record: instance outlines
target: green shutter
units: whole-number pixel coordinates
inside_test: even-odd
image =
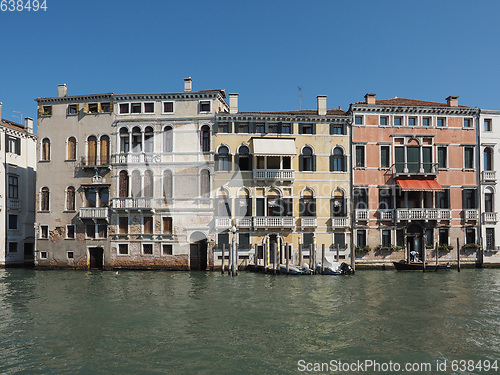
[[[232,155],[230,154],[228,154],[228,166],[229,170],[228,168],[229,171],[233,170],[232,159]]]
[[[330,170],[331,172],[334,171],[334,156],[332,153],[329,158],[330,160]]]
[[[303,171],[304,169],[304,157],[301,153],[299,156],[299,171]]]
[[[219,170],[219,156],[220,155],[216,154],[214,156],[214,170],[217,171]]]
[[[420,147],[407,147],[407,157],[408,169],[410,173],[418,173],[420,168]]]
[[[299,123],[299,134],[303,134],[303,124],[301,123]]]
[[[239,124],[236,122],[230,122],[230,126],[233,126],[234,128],[234,133],[237,134],[239,130]]]
[[[257,198],[256,201],[256,215],[262,217],[260,216],[265,216],[264,214],[265,210],[264,203],[265,203],[264,198]]]
[[[316,155],[312,155],[312,171],[316,171]]]
[[[212,128],[212,132],[213,134],[217,134],[218,132],[218,121],[216,120],[213,125]]]
[[[398,173],[402,173],[404,168],[404,147],[395,147],[395,156],[396,172]]]
[[[313,123],[312,126],[312,134],[316,134],[316,123]]]
[[[249,133],[255,133],[256,131],[256,123],[254,122],[249,122]]]
[[[424,172],[429,173],[432,171],[432,148],[430,147],[423,147],[422,151],[423,161],[423,166]]]

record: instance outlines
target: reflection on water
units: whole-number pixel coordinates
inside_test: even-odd
[[[367,271],[344,277],[316,276],[292,277],[242,273],[233,278],[216,273],[128,272],[96,272],[0,270],[0,373],[72,374],[157,373],[229,374],[240,373],[297,373],[297,360],[303,359],[308,362],[327,362],[333,359],[348,361],[374,359],[380,362],[427,362],[439,359],[500,359],[500,270],[465,270],[461,272],[415,273]]]

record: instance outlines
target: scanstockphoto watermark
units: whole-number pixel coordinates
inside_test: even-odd
[[[47,11],[47,0],[0,0],[0,11],[3,12],[43,12]]]
[[[327,362],[309,362],[305,360],[300,360],[296,363],[298,372],[331,373],[397,373],[408,372],[419,373],[417,372],[427,373],[468,372],[480,373],[481,372],[488,372],[490,373],[499,371],[498,360],[438,360],[431,362],[408,362],[402,363],[390,361],[384,362],[371,359],[352,361],[345,361],[334,359]]]

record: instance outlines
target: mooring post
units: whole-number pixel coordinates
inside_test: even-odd
[[[310,247],[310,260],[312,264],[311,263],[311,268],[314,275],[316,273],[315,266],[316,263],[315,250],[314,244],[311,244]]]
[[[457,249],[457,271],[460,272],[460,247],[459,238],[456,239]]]
[[[325,266],[325,244],[322,244],[322,253],[321,268],[321,272],[322,276],[324,274]]]
[[[289,259],[291,255],[291,245],[288,245],[286,242],[285,244],[285,248],[286,266],[286,273],[288,276],[289,272],[289,265],[290,261]]]
[[[237,276],[238,274],[238,270],[239,264],[238,266],[239,253],[238,244],[236,244],[236,240],[234,246],[235,251],[234,252],[235,254],[234,259],[234,263],[233,276]]]
[[[338,263],[340,259],[339,256],[339,249],[340,245],[339,247],[340,244],[337,244],[336,249],[336,259]]]
[[[272,244],[273,254],[273,274],[276,274],[277,255],[277,244],[275,243]]]
[[[232,264],[232,244],[229,245],[228,254],[228,274],[231,274]]]
[[[298,256],[299,254],[299,267],[301,267],[303,263],[303,250],[302,245],[299,241],[299,250],[298,248],[299,253]]]
[[[426,268],[426,246],[424,242],[423,247],[422,257],[423,267],[423,272],[425,272]]]
[[[221,262],[222,260],[221,269],[221,273],[224,274],[224,267],[225,259],[224,261],[225,255],[225,244],[223,244],[222,247],[222,257]]]
[[[437,242],[435,245],[436,262],[436,271],[438,267],[438,255],[439,247]]]

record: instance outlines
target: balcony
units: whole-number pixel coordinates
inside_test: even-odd
[[[365,209],[356,209],[355,212],[355,217],[357,221],[364,220],[368,220],[369,214],[369,210]]]
[[[496,180],[496,171],[482,171],[482,181],[485,182],[495,182]]]
[[[9,199],[8,204],[8,208],[11,209],[17,209],[17,210],[21,209],[22,205],[20,200],[13,199]]]
[[[382,221],[392,221],[394,216],[393,211],[392,209],[382,209],[378,211],[379,213],[379,219]]]
[[[478,220],[479,216],[479,213],[477,209],[468,209],[464,210],[464,216],[465,220]]]
[[[142,209],[151,210],[153,205],[153,198],[112,198],[112,207],[115,209]]]
[[[253,171],[253,180],[270,181],[294,181],[294,175],[295,171],[293,170],[266,169],[258,169]]]
[[[483,222],[497,222],[497,212],[483,212]]]
[[[332,217],[331,220],[331,226],[334,228],[344,228],[350,226],[348,217]]]
[[[392,172],[394,177],[407,176],[438,176],[438,163],[434,163],[426,162],[423,163],[419,162],[404,162],[402,163],[396,163],[392,165]]]
[[[157,163],[161,162],[161,155],[156,153],[122,153],[118,154],[112,154],[112,164],[136,164],[153,163]]]
[[[423,208],[408,209],[396,209],[396,218],[398,222],[402,220],[406,220],[410,221],[415,220],[451,220],[451,210],[447,209]]]
[[[110,169],[110,161],[109,157],[102,157],[104,158],[96,157],[98,158],[90,157],[91,158],[85,157],[81,157],[80,162],[80,166],[85,169],[89,169],[102,168]]]
[[[231,228],[232,224],[231,219],[230,217],[217,217],[219,218],[215,218],[215,227],[218,229],[227,229]]]
[[[317,227],[317,218],[315,217],[301,217],[301,227],[304,228],[313,228]]]
[[[295,221],[294,217],[253,217],[253,223],[255,228],[286,228],[291,229],[294,227]]]
[[[240,218],[236,219],[236,227],[239,228],[251,228],[252,224],[252,218],[250,217],[243,217],[245,218]]]
[[[108,207],[82,207],[79,211],[79,215],[80,219],[105,219],[107,220],[109,216],[109,211]]]

